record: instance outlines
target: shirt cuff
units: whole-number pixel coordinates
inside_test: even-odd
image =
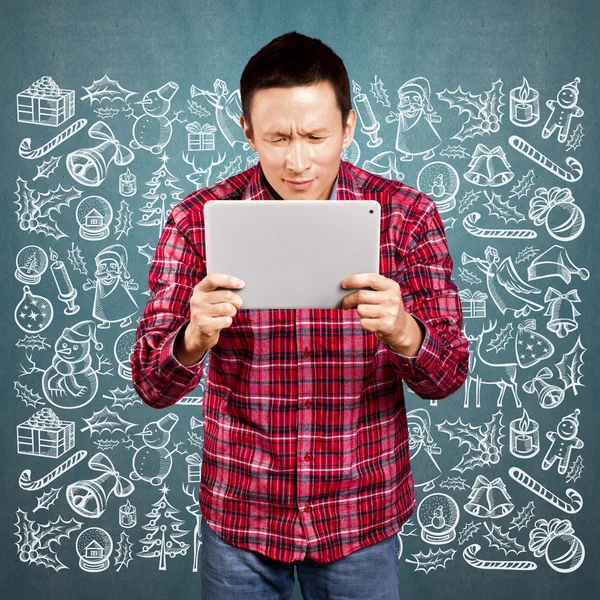
[[[420,318],[413,314],[409,313],[424,330],[424,338],[421,346],[416,356],[406,356],[396,352],[388,345],[384,344],[389,351],[389,355],[393,364],[405,379],[416,381],[422,379],[424,374],[430,372],[433,366],[442,356],[443,347],[439,339],[432,328],[425,324]]]
[[[183,365],[175,356],[173,352],[174,344],[175,340],[180,332],[191,320],[186,320],[178,329],[174,331],[165,338],[159,357],[159,365],[158,370],[162,376],[170,378],[176,377],[179,383],[184,383],[186,379],[192,381],[196,376],[201,377],[205,360],[209,351],[206,351],[203,357],[195,363],[191,365]]]

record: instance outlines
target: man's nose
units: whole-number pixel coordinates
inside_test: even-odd
[[[302,139],[295,140],[292,140],[288,147],[286,158],[286,167],[298,173],[305,171],[309,163],[309,150]]]

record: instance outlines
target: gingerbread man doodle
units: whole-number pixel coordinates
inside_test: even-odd
[[[584,112],[581,108],[577,106],[578,96],[578,85],[580,78],[576,77],[573,82],[563,85],[561,89],[558,93],[555,100],[547,100],[546,103],[551,112],[547,120],[541,135],[545,139],[551,136],[555,129],[558,129],[558,141],[564,144],[569,133],[571,125],[571,119],[583,116]]]
[[[584,446],[584,442],[577,437],[579,423],[577,415],[581,412],[578,408],[572,413],[562,418],[554,432],[547,432],[546,435],[552,442],[542,462],[542,469],[547,470],[558,460],[558,474],[565,474],[570,461],[570,456],[573,449],[579,449]]]

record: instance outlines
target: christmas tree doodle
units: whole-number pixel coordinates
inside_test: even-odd
[[[149,186],[149,191],[142,196],[149,201],[139,210],[144,214],[141,220],[136,222],[142,226],[157,226],[159,234],[163,229],[169,214],[173,207],[183,199],[179,196],[184,190],[174,184],[180,180],[167,169],[166,164],[169,158],[165,153],[161,158],[162,163],[158,170],[153,172],[153,177],[145,184]],[[167,201],[170,196],[171,202]]]
[[[149,523],[142,528],[150,532],[139,542],[143,544],[142,552],[136,554],[143,558],[160,558],[159,565],[159,570],[166,570],[166,556],[173,558],[178,555],[186,555],[189,545],[177,539],[190,532],[179,530],[180,525],[185,522],[173,516],[180,512],[167,501],[166,496],[169,489],[165,484],[161,489],[162,497],[151,506],[155,507],[144,516],[150,517]]]

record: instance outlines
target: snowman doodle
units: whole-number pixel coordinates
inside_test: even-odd
[[[111,363],[98,356],[99,364],[98,369],[92,368],[92,358],[90,354],[90,340],[93,340],[95,349],[100,351],[104,345],[97,340],[94,321],[88,320],[79,323],[72,327],[66,327],[55,343],[55,353],[51,366],[44,370],[37,367],[28,355],[27,357],[32,364],[31,370],[23,370],[23,374],[30,374],[34,372],[43,372],[42,385],[44,394],[49,402],[58,408],[72,409],[79,408],[87,404],[95,397],[98,387],[98,375],[112,375],[112,369],[102,372],[102,366]]]
[[[546,139],[552,135],[555,129],[558,129],[557,140],[563,144],[567,139],[573,118],[579,118],[583,116],[584,112],[577,104],[579,94],[577,85],[580,81],[580,77],[576,77],[573,82],[564,85],[558,93],[555,100],[547,100],[546,104],[551,111],[541,134],[542,138]]]
[[[124,328],[132,323],[131,316],[138,312],[138,305],[129,290],[137,290],[139,287],[137,283],[133,282],[127,270],[128,260],[126,248],[119,244],[114,244],[99,252],[95,258],[96,268],[95,275],[96,281],[87,280],[82,286],[85,291],[95,288],[95,294],[93,310],[93,316],[102,322],[97,327],[101,329],[109,328],[111,323],[120,322],[120,327]]]
[[[180,454],[187,454],[186,451],[179,451],[178,447],[181,442],[176,443],[174,451],[169,452],[166,448],[170,441],[170,434],[179,419],[174,413],[170,413],[156,422],[147,424],[141,432],[134,435],[142,436],[145,445],[140,448],[134,448],[133,439],[128,447],[137,449],[133,458],[133,470],[130,474],[130,478],[136,481],[142,479],[158,487],[168,475],[172,466],[172,455],[176,452]]]
[[[541,466],[543,470],[548,470],[558,460],[558,473],[565,475],[570,461],[570,456],[573,449],[579,449],[584,446],[584,442],[577,437],[579,423],[578,420],[579,409],[575,409],[574,412],[563,417],[559,423],[556,431],[546,433],[547,438],[552,442],[544,458]]]
[[[165,84],[156,90],[149,91],[145,94],[143,99],[135,104],[141,104],[145,114],[139,116],[134,116],[132,107],[126,117],[135,117],[132,134],[134,138],[129,144],[132,149],[142,148],[148,150],[154,154],[160,154],[171,138],[173,129],[171,123],[176,122],[184,123],[187,119],[179,120],[179,114],[184,111],[176,111],[174,119],[170,120],[166,116],[171,108],[171,100],[180,87],[172,81]]]

